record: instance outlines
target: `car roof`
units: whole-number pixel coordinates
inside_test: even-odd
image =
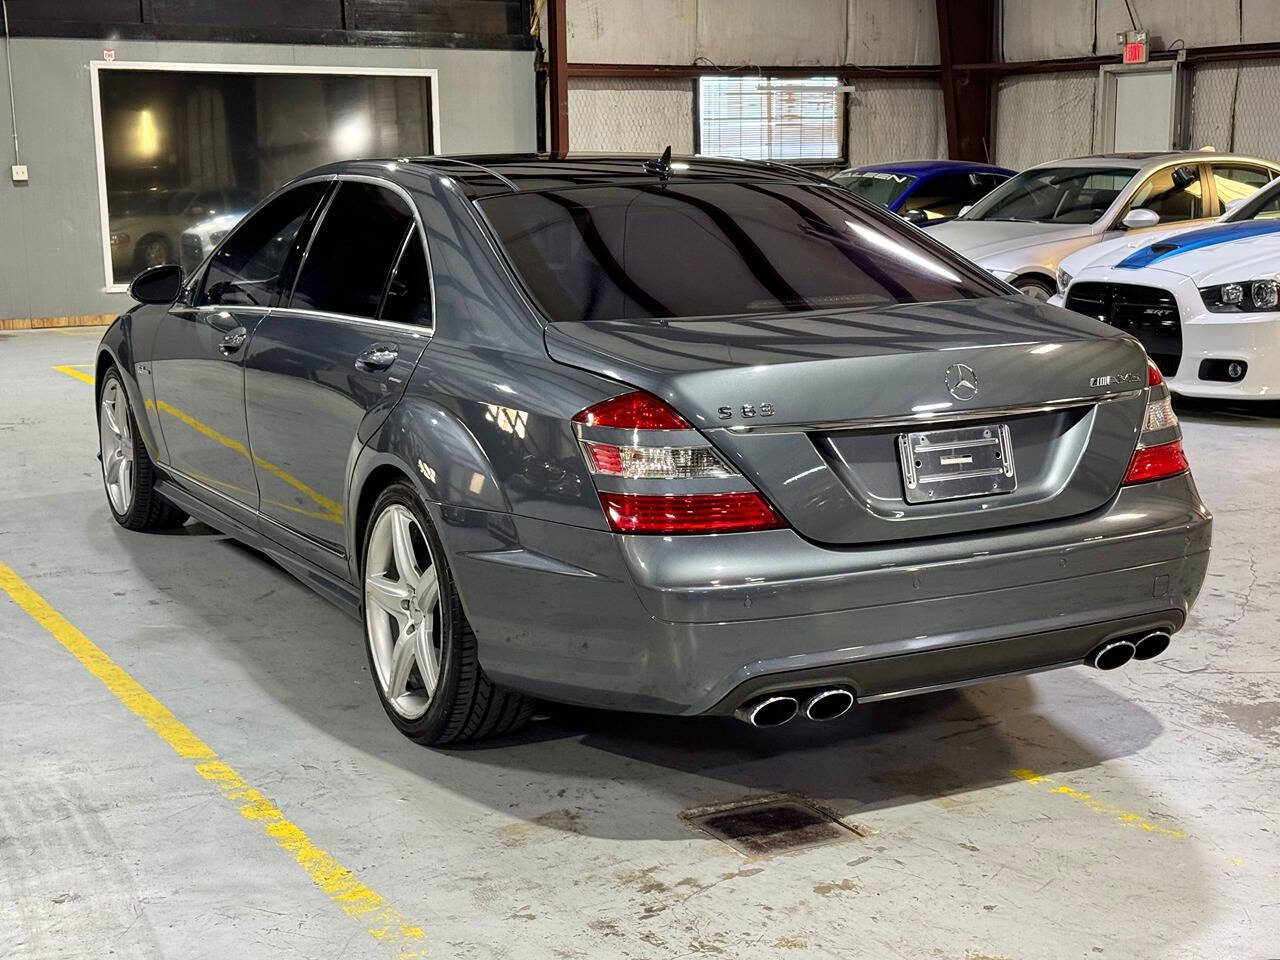
[[[928,176],[941,173],[991,172],[1012,176],[1015,171],[995,165],[977,162],[954,160],[923,159],[860,165],[847,168],[841,173],[856,172],[876,172],[906,174],[916,176]]]
[[[1231,153],[1222,153],[1212,150],[1196,150],[1192,151],[1139,151],[1089,155],[1041,163],[1029,169],[1072,166],[1108,167],[1145,170],[1176,162],[1241,161],[1256,163],[1275,169],[1277,165],[1273,162],[1250,156]]]
[[[448,177],[470,198],[477,199],[504,194],[590,186],[622,185],[657,182],[658,176],[644,168],[646,161],[659,161],[659,155],[630,154],[550,156],[546,153],[410,157],[376,161],[350,161],[331,165],[318,172],[341,173],[350,168],[374,163],[427,173],[437,177]],[[825,178],[782,163],[696,156],[671,156],[671,171],[665,182],[684,182],[744,180],[827,184]]]

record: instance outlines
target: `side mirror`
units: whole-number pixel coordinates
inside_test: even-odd
[[[129,287],[129,295],[140,303],[168,305],[174,302],[182,290],[184,279],[184,272],[180,266],[172,264],[163,264],[146,269],[134,278]]]
[[[902,218],[913,224],[920,225],[928,222],[928,217],[924,210],[918,209],[912,209],[901,214]]]
[[[1151,210],[1143,208],[1130,209],[1121,222],[1128,229],[1141,229],[1156,226],[1160,221],[1159,215]]]
[[[961,207],[957,215],[959,217],[963,217],[972,209],[973,205],[972,204],[968,204]]]

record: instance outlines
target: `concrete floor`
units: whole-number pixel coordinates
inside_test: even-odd
[[[516,740],[439,753],[403,741],[386,721],[371,689],[358,626],[274,566],[197,523],[174,535],[131,535],[110,521],[97,470],[90,387],[52,367],[90,362],[99,331],[0,333],[0,563],[7,564],[303,829],[425,932],[430,957],[789,958],[1268,958],[1280,955],[1280,593],[1280,507],[1275,496],[1280,410],[1182,404],[1188,451],[1217,525],[1209,579],[1191,620],[1164,658],[1105,675],[1081,668],[858,709],[842,721],[758,733],[732,721],[675,721],[561,709]],[[110,694],[50,634],[0,593],[0,958],[384,958],[396,955],[313,883],[295,861]],[[682,822],[682,810],[772,792],[798,793],[832,810],[861,833],[847,842],[751,862]]]

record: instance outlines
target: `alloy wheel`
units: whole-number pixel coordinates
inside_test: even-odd
[[[377,680],[387,703],[405,720],[416,720],[425,714],[439,680],[441,658],[439,581],[429,546],[416,517],[405,505],[392,503],[375,520],[368,547],[364,583],[364,605],[367,631]]]
[[[113,377],[107,380],[102,393],[99,416],[101,461],[106,490],[115,513],[122,516],[128,513],[133,501],[134,452],[127,398],[119,380]]]

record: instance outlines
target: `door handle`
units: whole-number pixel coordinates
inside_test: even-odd
[[[224,355],[229,355],[239,350],[248,338],[248,332],[246,328],[242,327],[237,327],[225,334],[220,341],[219,348]]]
[[[354,362],[357,369],[367,372],[380,371],[385,370],[392,366],[398,357],[398,346],[394,343],[382,342],[373,344],[358,355]]]

